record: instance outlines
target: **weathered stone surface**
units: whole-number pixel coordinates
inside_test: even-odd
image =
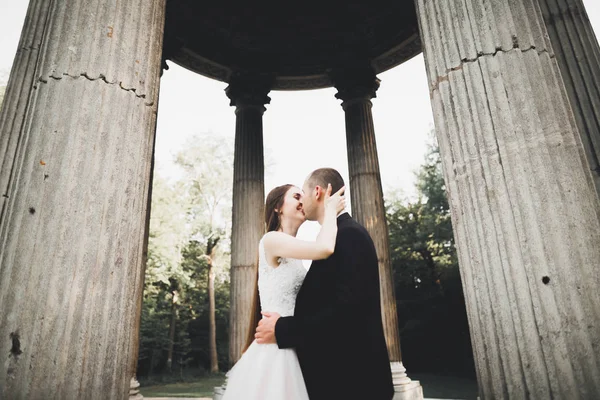
[[[581,156],[583,150],[537,0],[511,0],[505,2],[418,0],[417,5],[434,114],[456,239],[480,390],[481,398],[597,398],[600,391],[600,280],[597,271],[600,258],[600,221],[597,195],[592,183],[589,169]]]
[[[264,232],[264,161],[262,116],[265,110],[264,104],[269,102],[268,93],[268,86],[254,85],[252,80],[237,82],[229,86],[227,92],[232,105],[236,106],[236,129],[234,161],[233,208],[232,220],[231,259],[230,328],[229,359],[231,367],[241,356],[243,347],[246,341],[250,322],[250,311],[257,273],[258,244]]]
[[[1,137],[16,135],[18,141],[2,148],[0,177],[7,195],[0,217],[0,351],[4,370],[0,376],[0,397],[15,399],[79,398],[100,399],[122,399],[128,396],[134,353],[137,310],[143,287],[142,249],[155,125],[164,16],[164,0],[115,3],[98,0],[83,3],[72,1],[42,3],[34,1],[29,8],[21,45],[35,47],[17,55],[6,99],[11,106],[3,111]]]
[[[35,71],[44,29],[44,21],[47,17],[49,11],[50,3],[42,0],[31,0],[14,60],[8,84],[0,110],[0,171],[9,171],[12,167],[25,116],[25,111],[36,75]],[[6,173],[0,173],[0,212],[8,196],[8,186],[10,174]]]
[[[600,47],[598,41],[581,0],[540,0],[540,4],[551,42],[561,73],[580,134],[588,166],[592,173],[597,192],[600,194]]]

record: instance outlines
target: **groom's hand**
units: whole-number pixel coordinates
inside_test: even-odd
[[[279,313],[271,312],[261,312],[263,318],[259,322],[258,326],[256,330],[255,337],[257,343],[261,344],[276,343],[275,332],[275,326],[277,321],[280,317]]]

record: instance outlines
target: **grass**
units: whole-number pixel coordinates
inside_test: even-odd
[[[413,380],[418,380],[423,388],[424,396],[426,398],[451,399],[476,400],[478,396],[478,387],[475,378],[472,379],[421,373],[417,373],[411,374],[409,370],[408,375]]]
[[[223,385],[225,378],[225,374],[215,374],[199,378],[199,380],[194,382],[178,383],[160,385],[144,386],[140,387],[140,391],[143,396],[148,398],[155,397],[212,397],[214,391],[214,387]]]

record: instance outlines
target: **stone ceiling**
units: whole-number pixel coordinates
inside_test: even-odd
[[[367,62],[371,63],[377,74],[402,63],[421,52],[421,48],[413,0],[324,1],[313,7],[306,3],[272,2],[264,1],[250,2],[209,2],[194,0],[167,0],[164,58],[205,76],[227,82],[236,74],[261,74],[273,78],[273,89],[280,90],[314,89],[333,86],[329,77],[330,70]]]

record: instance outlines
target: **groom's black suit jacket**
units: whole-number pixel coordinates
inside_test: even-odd
[[[281,317],[276,323],[275,334],[279,348],[295,348],[298,356],[310,399],[314,400],[357,399],[387,400],[393,398],[393,388],[389,361],[382,324],[378,264],[376,252],[373,242],[367,231],[347,214],[343,214],[337,219],[338,230],[334,254],[327,259],[313,262],[298,294],[293,317]]]

